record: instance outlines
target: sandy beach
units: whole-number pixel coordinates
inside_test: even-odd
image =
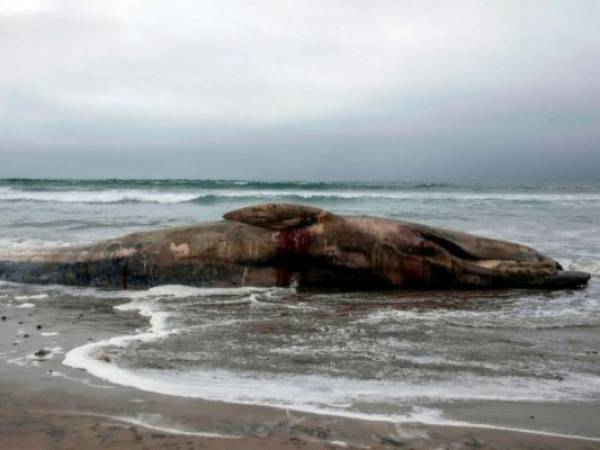
[[[65,352],[79,344],[130,331],[132,327],[144,326],[145,319],[135,314],[113,316],[109,304],[104,309],[98,305],[59,310],[38,300],[23,307],[2,308],[0,327],[0,352],[2,356],[0,384],[0,449],[91,449],[102,448],[125,449],[278,449],[389,448],[436,449],[484,448],[489,449],[600,449],[600,440],[569,437],[543,432],[522,432],[481,427],[429,425],[407,421],[401,424],[305,413],[297,411],[162,395],[107,383],[80,370],[70,369],[62,364]],[[554,410],[543,405],[521,405],[506,403],[503,407],[461,406],[474,423],[504,416],[508,425],[511,419],[517,424],[529,422],[539,429],[562,423],[589,433],[594,429],[596,405],[587,403],[569,405]],[[48,354],[39,354],[40,349],[48,350]]]
[[[4,409],[0,414],[2,421],[0,425],[0,449],[59,449],[63,450],[126,449],[219,449],[270,449],[365,449],[408,448],[416,450],[453,449],[545,449],[573,449],[590,450],[600,448],[600,443],[581,440],[511,432],[462,428],[430,427],[416,426],[400,428],[390,435],[378,435],[378,426],[363,427],[362,431],[370,437],[371,442],[357,444],[344,441],[329,441],[310,435],[319,429],[291,429],[286,432],[240,437],[207,437],[190,434],[174,433],[160,429],[155,429],[118,419],[38,410],[18,409]]]

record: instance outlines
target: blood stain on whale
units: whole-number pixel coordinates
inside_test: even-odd
[[[310,235],[306,228],[293,228],[283,230],[278,233],[276,253],[279,263],[276,269],[277,286],[289,286],[292,280],[293,273],[288,267],[294,263],[300,262],[303,258],[308,255],[308,251],[310,244]]]

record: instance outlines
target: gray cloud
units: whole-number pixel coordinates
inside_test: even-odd
[[[410,179],[495,178],[597,178],[600,171],[600,32],[600,3],[594,0],[554,1],[301,1],[149,1],[145,0],[105,1],[0,0],[0,166],[0,176],[165,176],[210,177]]]

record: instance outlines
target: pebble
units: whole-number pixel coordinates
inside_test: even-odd
[[[37,357],[43,357],[49,354],[50,352],[50,351],[45,349],[41,349],[37,351],[33,354]]]
[[[109,363],[111,362],[111,358],[109,354],[105,352],[102,351],[96,354],[96,359]]]
[[[43,329],[42,328],[42,325],[38,325],[35,327],[39,330]]]

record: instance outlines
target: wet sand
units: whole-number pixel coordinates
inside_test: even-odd
[[[59,310],[40,302],[29,308],[2,307],[0,313],[7,318],[0,322],[0,449],[155,449],[331,449],[335,448],[490,449],[600,449],[600,440],[571,438],[543,434],[458,426],[438,426],[406,423],[396,424],[318,415],[258,406],[232,404],[160,395],[105,383],[84,372],[63,367],[64,352],[85,342],[131,332],[132,328],[144,326],[144,319],[135,314],[114,317],[111,304],[91,309],[85,307]],[[469,409],[469,414],[479,410],[479,419],[496,415],[514,416],[515,427],[527,421],[550,420],[585,424],[581,428],[592,429],[597,417],[595,404],[582,404],[562,407],[562,417],[543,418],[554,413],[545,411],[541,404],[534,413],[517,405],[504,404],[499,410]],[[36,357],[33,353],[42,348],[50,350],[49,354]]]
[[[406,425],[395,429],[391,432],[378,424],[361,424],[361,435],[357,442],[326,439],[327,428],[304,426],[293,426],[283,430],[253,434],[236,437],[221,437],[199,436],[192,433],[177,433],[157,428],[152,428],[116,418],[86,415],[73,411],[68,413],[43,409],[36,409],[34,405],[23,405],[19,407],[3,407],[0,411],[0,449],[71,449],[75,450],[102,449],[216,449],[242,450],[249,449],[335,449],[339,448],[358,449],[410,448],[415,450],[468,449],[588,449],[600,449],[600,443],[591,441],[512,432],[454,427]],[[230,420],[244,422],[243,411],[230,415]]]

